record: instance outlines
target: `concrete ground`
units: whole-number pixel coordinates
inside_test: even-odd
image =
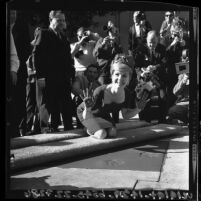
[[[90,154],[88,157],[74,158],[71,161],[62,159],[62,162],[49,165],[45,164],[39,167],[31,168],[28,170],[15,173],[11,175],[10,182],[10,186],[11,190],[30,189],[36,188],[39,189],[52,189],[56,190],[79,189],[85,188],[94,189],[107,189],[126,188],[140,190],[150,189],[161,190],[169,189],[184,190],[189,190],[189,136],[188,129],[184,129],[180,135],[146,141],[119,149],[103,151],[96,155]]]

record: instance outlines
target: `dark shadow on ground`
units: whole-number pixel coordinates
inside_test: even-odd
[[[74,143],[67,141],[69,140],[64,140],[60,141],[56,141],[43,144],[39,144],[38,146],[45,146],[43,147],[47,146],[46,147],[52,146],[56,146],[54,147],[59,146],[63,146],[72,144]]]
[[[166,140],[162,140],[155,142],[156,141],[152,141],[147,144],[145,145],[147,146],[140,147],[142,146],[137,146],[132,149],[134,149],[146,152],[157,153],[166,153],[166,150],[162,149],[164,148],[164,141]],[[180,149],[189,149],[189,142],[175,141],[171,141],[171,149],[175,149],[176,150],[176,153],[183,153],[187,151],[177,151]],[[175,153],[174,151],[167,152],[170,153]]]
[[[35,146],[44,144],[48,143],[61,141],[73,139],[77,138],[86,137],[86,135],[76,135],[78,136],[74,135],[76,136],[69,136],[68,138],[58,139],[48,139],[43,141],[39,141],[35,139],[19,139],[16,143],[15,145],[11,145],[11,149],[17,149],[31,146]]]

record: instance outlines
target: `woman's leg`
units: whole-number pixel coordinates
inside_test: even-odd
[[[112,123],[102,118],[98,118],[94,117],[95,118],[90,118],[86,120],[82,121],[82,123],[85,127],[88,134],[93,136],[98,139],[103,139],[107,137],[107,131],[105,131],[112,127]]]

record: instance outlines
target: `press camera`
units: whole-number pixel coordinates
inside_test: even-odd
[[[112,27],[110,26],[105,25],[104,27],[103,25],[103,30],[107,32],[112,32]]]
[[[141,21],[145,20],[145,14],[142,12],[140,12],[135,16]]]
[[[180,63],[175,63],[176,72],[177,74],[181,74],[184,73],[189,74],[189,62],[178,62]]]

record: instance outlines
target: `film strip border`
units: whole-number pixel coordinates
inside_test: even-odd
[[[111,200],[120,199],[141,200],[191,200],[195,200],[193,194],[188,191],[180,190],[154,190],[146,191],[126,189],[106,190],[98,190],[94,189],[90,190],[61,190],[41,189],[30,189],[26,191],[12,191],[12,197],[30,199],[30,198],[37,199],[46,199],[44,198],[53,199],[104,199]]]
[[[190,110],[189,123],[189,128],[190,134],[189,132],[190,144],[190,153],[189,157],[190,161],[189,168],[189,189],[195,196],[196,194],[196,200],[198,200],[198,186],[199,188],[198,177],[199,170],[198,163],[198,150],[199,146],[198,141],[199,137],[199,128],[200,124],[199,119],[199,78],[198,80],[199,72],[199,20],[199,9],[195,7],[193,7],[190,13],[190,21],[194,23],[190,23],[190,61],[191,65],[190,74],[190,104],[189,108]]]

